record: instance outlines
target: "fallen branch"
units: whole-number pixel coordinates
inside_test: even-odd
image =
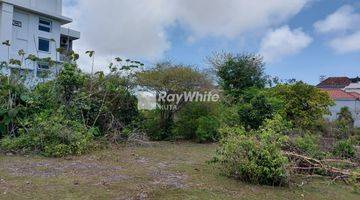
[[[335,180],[342,179],[346,179],[353,178],[359,182],[360,182],[360,173],[354,172],[350,170],[337,168],[330,165],[326,163],[342,163],[349,164],[353,166],[357,166],[357,164],[350,162],[350,161],[330,159],[326,160],[320,160],[306,156],[291,152],[283,152],[283,154],[289,158],[289,159],[295,163],[294,167],[292,169],[296,171],[315,173],[316,173],[316,170],[320,170],[322,175],[325,175],[331,177]]]

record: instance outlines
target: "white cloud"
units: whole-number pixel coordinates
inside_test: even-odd
[[[342,54],[344,53],[348,53],[358,51],[360,51],[360,31],[357,32],[346,36],[340,37],[334,39],[330,42],[330,46],[338,53]]]
[[[324,20],[319,21],[314,24],[314,26],[317,32],[322,33],[326,33],[344,31],[352,30],[356,29],[360,27],[360,14],[359,14],[355,12],[355,8],[349,5],[345,5],[340,8],[335,12],[326,17]]]
[[[293,55],[298,53],[305,48],[310,45],[313,39],[308,35],[306,34],[300,29],[291,30],[288,26],[283,26],[278,29],[269,31],[262,41],[261,44],[260,54],[264,56],[264,60],[267,62],[272,62],[277,61],[286,56]]]
[[[334,33],[331,38],[328,43],[328,44],[335,52],[340,54],[349,53],[353,52],[360,51],[360,13],[356,12],[355,7],[350,5],[345,5],[340,8],[336,11],[328,16],[323,20],[319,21],[314,24],[315,29],[320,33],[327,34]]]
[[[177,0],[176,14],[179,21],[184,24],[190,27],[196,37],[200,37],[208,35],[221,36],[232,38],[237,36],[242,33],[259,28],[266,28],[269,26],[276,25],[288,19],[299,12],[309,0],[269,0],[265,1],[261,0],[210,0]]]
[[[165,52],[171,48],[171,43],[167,37],[166,28],[179,24],[190,31],[189,42],[193,42],[197,39],[208,36],[215,36],[226,37],[230,39],[241,36],[245,32],[268,28],[282,23],[301,11],[309,0],[255,0],[251,1],[245,0],[140,0],[107,0],[99,1],[77,0],[75,5],[70,3],[74,0],[65,0],[64,14],[74,18],[74,27],[82,32],[82,38],[75,45],[76,50],[83,52],[87,49],[95,50],[97,54],[102,60],[120,54],[127,57],[132,57],[144,59],[155,59],[160,58]],[[82,59],[81,63],[86,63],[86,59]]]

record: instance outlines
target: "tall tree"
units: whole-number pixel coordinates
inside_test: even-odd
[[[225,54],[216,54],[214,57],[210,58],[210,62],[216,71],[219,78],[219,83],[226,95],[230,96],[236,101],[240,97],[246,89],[253,87],[258,88],[264,88],[267,80],[264,74],[264,65],[265,65],[261,56],[253,54],[242,54],[236,55],[224,53]]]
[[[190,92],[197,91],[201,92],[207,89],[211,88],[212,85],[210,80],[207,77],[207,76],[194,69],[189,66],[179,65],[168,62],[158,64],[154,67],[150,69],[137,73],[137,80],[138,84],[147,90],[156,93],[158,98],[161,94],[166,94],[165,101],[158,101],[160,112],[160,127],[163,133],[163,140],[171,134],[171,127],[173,123],[175,113],[179,111],[186,103],[184,98],[178,100],[180,101],[168,101],[168,95],[180,95],[186,92]]]

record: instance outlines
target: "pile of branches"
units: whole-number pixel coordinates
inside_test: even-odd
[[[291,168],[293,172],[298,174],[319,175],[329,177],[335,180],[342,180],[346,182],[350,179],[354,180],[358,183],[360,183],[360,172],[354,172],[354,168],[355,169],[359,167],[359,163],[355,163],[351,161],[347,160],[331,159],[325,159],[321,160],[313,158],[292,152],[284,151],[283,154],[288,157],[292,164]],[[342,166],[340,167],[335,167],[333,166]]]

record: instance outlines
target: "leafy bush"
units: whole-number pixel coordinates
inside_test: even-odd
[[[220,126],[220,124],[217,118],[210,116],[204,116],[200,118],[197,121],[198,126],[196,132],[196,140],[199,142],[211,142],[218,141],[219,137],[218,130]]]
[[[249,183],[275,186],[276,185],[284,185],[288,184],[289,174],[287,170],[288,160],[285,156],[282,155],[281,149],[282,143],[287,139],[271,127],[275,123],[280,123],[279,118],[275,119],[277,120],[267,121],[261,129],[257,131],[247,132],[240,128],[234,128],[235,132],[233,133],[227,133],[228,135],[221,140],[220,147],[217,152],[217,154],[213,161],[218,164],[223,174]],[[226,128],[226,133],[232,129]],[[285,127],[281,123],[278,127]]]
[[[245,130],[243,127],[239,126],[224,126],[220,128],[219,129],[220,138],[223,139],[231,135],[244,135],[246,131]]]
[[[277,99],[268,95],[265,90],[261,91],[257,89],[250,89],[245,92],[243,100],[239,105],[238,110],[239,119],[241,124],[248,130],[254,129],[258,129],[262,125],[266,119],[271,119],[280,109],[280,101]]]
[[[77,116],[78,120],[84,120],[87,126],[91,127],[94,126],[99,128],[102,136],[108,134],[115,133],[113,132],[119,133],[126,127],[139,117],[139,114],[137,106],[137,99],[130,89],[126,82],[126,79],[115,74],[104,77],[100,76],[96,76],[91,79],[87,79],[83,87],[75,98],[75,100],[80,100],[73,103],[77,111]]]
[[[349,140],[341,140],[343,141],[339,141],[335,146],[333,153],[336,157],[337,156],[344,158],[351,158],[355,157],[356,151],[351,141]]]
[[[94,129],[88,129],[78,122],[68,120],[60,114],[55,114],[41,113],[35,117],[35,119],[30,122],[31,126],[29,129],[20,129],[18,137],[13,138],[8,136],[1,141],[1,146],[4,150],[11,151],[26,151],[24,152],[32,151],[39,152],[46,156],[53,157],[60,157],[68,155],[80,155],[90,150],[93,144],[93,135],[96,134]]]
[[[347,139],[356,131],[354,128],[354,120],[351,112],[350,111],[348,107],[343,107],[337,115],[338,115],[338,117],[336,121],[336,127],[338,132],[337,137],[343,139]]]
[[[293,84],[279,85],[272,89],[274,96],[282,100],[283,104],[283,117],[287,120],[291,122],[297,128],[301,128],[307,130],[313,128],[317,124],[319,120],[322,120],[324,115],[329,114],[329,108],[334,102],[332,101],[327,93],[313,86],[306,84],[302,82],[297,82]]]
[[[305,136],[299,136],[295,138],[295,147],[301,151],[301,153],[305,153],[305,154],[310,156],[314,156],[318,155],[319,151],[318,143],[318,139],[316,136],[308,134],[303,135]]]
[[[152,140],[158,141],[160,140],[164,140],[169,135],[168,133],[164,133],[163,129],[161,129],[161,125],[160,112],[162,112],[158,109],[154,109],[156,110],[144,111],[143,113],[144,119],[141,124],[142,129],[146,132],[148,137]]]
[[[207,136],[216,135],[215,133],[219,123],[216,116],[217,116],[219,111],[219,107],[218,103],[208,102],[209,103],[201,102],[193,102],[189,103],[183,107],[176,116],[175,124],[172,131],[173,138],[178,138],[190,140],[196,140],[202,142]],[[205,117],[215,124],[210,124],[204,121]],[[207,123],[209,127],[204,127]],[[204,132],[211,131],[208,133]],[[204,118],[201,120],[199,119]],[[197,137],[200,136],[201,138]]]
[[[349,109],[348,107],[342,107],[340,111],[337,115],[338,115],[338,119],[336,119],[340,122],[345,123],[343,124],[351,128],[354,127],[354,120],[352,114]]]

